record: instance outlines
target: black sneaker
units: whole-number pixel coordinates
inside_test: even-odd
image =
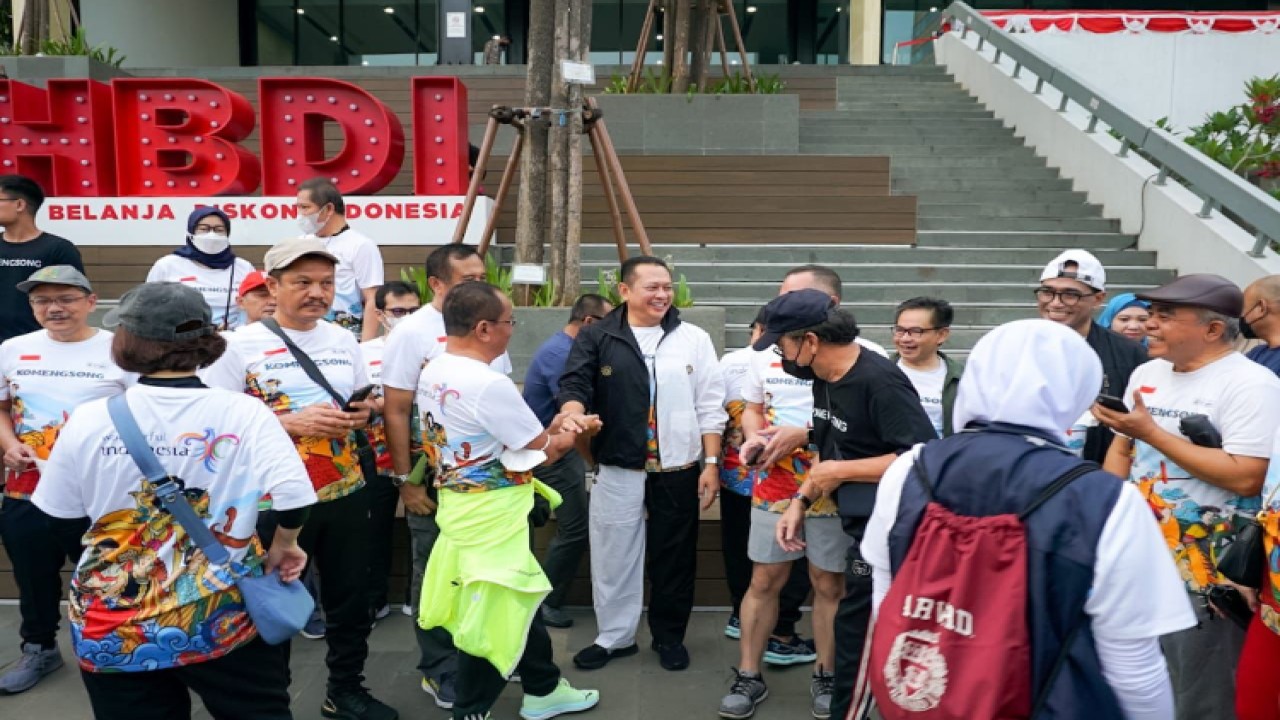
[[[687,669],[690,663],[689,653],[683,643],[662,644],[654,640],[651,648],[659,654],[660,666],[669,671],[677,671]]]
[[[588,646],[574,656],[573,661],[576,667],[587,670],[601,669],[613,659],[638,654],[638,646],[634,643],[628,646],[609,650],[595,644]]]
[[[396,710],[372,697],[368,690],[361,687],[353,690],[339,691],[330,691],[322,704],[321,713],[324,717],[340,720],[398,720],[399,716]]]
[[[540,609],[541,618],[546,626],[554,628],[569,628],[573,626],[574,620],[567,612],[560,608],[543,605]]]

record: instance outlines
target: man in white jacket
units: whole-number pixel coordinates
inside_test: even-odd
[[[560,409],[576,422],[587,413],[599,414],[604,428],[591,440],[591,453],[599,467],[591,495],[589,524],[594,605],[600,630],[595,643],[576,654],[574,664],[583,669],[601,668],[613,658],[638,653],[635,638],[643,602],[643,565],[647,544],[650,585],[649,625],[662,667],[680,671],[690,664],[684,638],[693,603],[699,512],[714,502],[718,484],[717,465],[725,422],[724,387],[713,345],[706,331],[679,320],[669,267],[659,258],[640,256],[624,261],[620,271],[622,305],[578,334],[560,382]]]

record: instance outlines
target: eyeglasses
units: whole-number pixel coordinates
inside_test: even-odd
[[[9,197],[0,197],[0,202],[15,202],[19,200],[19,198]]]
[[[68,296],[50,297],[30,297],[29,300],[31,306],[42,309],[54,305],[62,307],[68,307],[88,297],[87,295],[66,295]]]
[[[397,318],[401,318],[412,314],[420,308],[388,308],[382,312]]]
[[[586,315],[584,319],[584,324],[588,324],[590,322],[597,322],[603,320],[605,316],[597,315]]]
[[[224,226],[213,226],[201,224],[195,227],[196,234],[208,234],[210,233],[222,236],[228,236],[228,228]]]
[[[924,328],[916,327],[908,328],[895,325],[892,328],[892,335],[895,337],[908,336],[914,339],[919,339],[924,333],[943,329],[941,328]]]
[[[509,324],[513,329],[519,322],[515,319],[502,320],[486,320],[487,322],[496,323]]]
[[[1045,303],[1051,302],[1056,296],[1062,304],[1069,306],[1073,306],[1079,303],[1082,298],[1092,296],[1097,294],[1096,292],[1084,293],[1074,290],[1067,290],[1057,291],[1048,287],[1041,287],[1034,290],[1034,293],[1038,300]]]

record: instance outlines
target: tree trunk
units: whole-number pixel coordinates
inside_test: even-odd
[[[547,131],[545,123],[540,120],[532,120],[526,123],[518,193],[515,262],[541,264],[544,258],[547,220]],[[555,0],[531,0],[528,33],[528,67],[524,104],[529,107],[544,107],[549,105],[554,61],[554,12]],[[526,305],[530,303],[529,286],[516,286],[519,291],[516,295],[517,304]]]
[[[711,33],[715,28],[712,24],[715,13],[712,0],[696,0],[690,20],[690,50],[691,60],[690,71],[691,81],[699,93],[705,91],[706,87],[712,46]]]
[[[568,58],[570,27],[577,19],[573,10],[576,0],[555,0],[555,47],[551,106],[559,111],[550,116],[549,142],[549,208],[551,212],[549,240],[549,277],[557,279],[562,279],[566,260],[566,248],[569,219],[567,215],[569,164],[569,118],[561,112],[569,107],[568,86],[563,80],[559,60]]]
[[[557,304],[568,305],[575,301],[580,291],[581,277],[581,247],[583,191],[583,149],[582,145],[583,119],[580,111],[571,115],[569,120],[568,155],[569,161],[568,192],[566,214],[568,221],[565,248],[565,261],[561,277],[558,283]],[[570,24],[569,57],[580,62],[589,60],[592,0],[573,0],[577,17]],[[583,86],[575,83],[569,90],[569,107],[579,109],[583,107]]]
[[[671,67],[673,81],[671,92],[675,94],[683,94],[687,92],[690,82],[688,56],[690,45],[690,30],[692,9],[690,4],[692,0],[673,0],[669,6],[668,13],[671,17],[671,22],[674,26],[674,38],[672,51],[674,55]]]
[[[663,48],[663,74],[669,76],[674,72],[674,54],[675,18],[674,14],[676,3],[671,0],[664,0],[662,18]]]

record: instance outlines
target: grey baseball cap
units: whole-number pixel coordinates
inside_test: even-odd
[[[264,257],[264,272],[269,274],[274,271],[284,269],[303,257],[308,256],[322,257],[331,261],[336,265],[340,262],[337,256],[328,251],[323,241],[316,238],[297,238],[281,241],[267,251]]]
[[[53,265],[41,268],[34,273],[26,280],[16,284],[16,288],[24,293],[28,293],[37,286],[45,284],[64,285],[80,288],[89,293],[93,292],[92,286],[86,277],[74,267],[69,265]]]
[[[139,285],[129,290],[122,298],[118,307],[106,314],[102,323],[108,327],[122,326],[131,333],[143,338],[164,341],[188,340],[217,332],[212,323],[211,310],[199,292],[180,283],[172,282],[154,282]]]

